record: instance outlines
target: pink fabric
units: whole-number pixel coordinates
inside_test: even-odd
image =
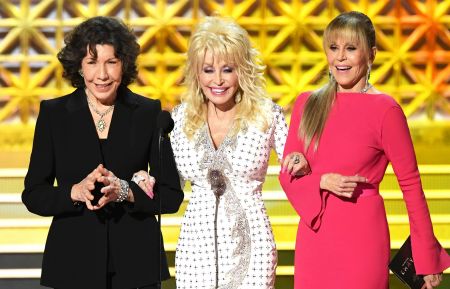
[[[304,151],[302,141],[298,139],[298,129],[304,105],[309,93],[303,93],[298,97],[293,110],[284,155],[294,151],[300,151],[306,155],[312,170],[312,174],[295,179],[284,173],[280,174],[280,182],[289,200],[301,218],[297,235],[295,262],[295,289],[361,289],[377,289],[388,288],[388,268],[390,248],[389,234],[383,200],[378,192],[379,184],[382,180],[388,163],[391,162],[403,193],[409,215],[413,252],[417,273],[422,274],[440,273],[450,266],[450,258],[435,238],[427,205],[422,188],[414,151],[405,116],[399,105],[389,95],[380,94],[338,93],[327,121],[318,150],[314,154],[311,149]],[[333,194],[319,188],[321,174],[333,172],[348,175],[359,175],[368,178],[369,183],[358,186],[355,199],[340,198]]]

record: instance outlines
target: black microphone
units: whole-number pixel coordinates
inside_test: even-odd
[[[164,136],[171,132],[173,130],[174,126],[174,122],[169,112],[164,110],[162,110],[159,114],[157,118],[157,127],[159,128],[160,132],[160,136]]]
[[[174,126],[174,122],[169,112],[164,110],[161,110],[158,115],[156,124],[159,131],[158,151],[159,155],[159,177],[161,178],[164,172],[163,165],[163,142],[165,137],[173,130]],[[161,219],[161,210],[162,196],[163,195],[159,194],[159,199],[158,224],[160,237],[159,240],[159,282],[157,285],[158,288],[161,288],[162,278],[161,274],[162,268],[161,260],[162,242]]]

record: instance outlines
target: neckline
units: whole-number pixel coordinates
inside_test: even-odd
[[[210,129],[209,124],[207,121],[205,124],[205,128],[209,144],[214,151],[216,152],[220,150],[230,138],[230,134],[234,126],[234,120],[231,125],[225,135],[225,136],[220,144],[216,147],[212,138],[211,132]]]
[[[335,93],[340,94],[346,94],[353,95],[357,94],[366,95],[370,95],[385,94],[383,93],[371,93],[367,92],[347,91],[339,91]]]

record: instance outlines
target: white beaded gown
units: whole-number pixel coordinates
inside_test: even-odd
[[[269,129],[265,132],[251,126],[232,137],[228,134],[217,150],[213,145],[207,124],[200,130],[192,141],[188,140],[183,130],[184,124],[185,105],[181,104],[172,111],[175,127],[170,136],[177,166],[182,182],[190,180],[192,189],[191,197],[183,218],[180,235],[177,246],[175,262],[176,270],[175,276],[178,289],[211,289],[215,288],[228,289],[274,289],[275,273],[277,262],[277,252],[271,227],[262,198],[262,186],[266,175],[271,148],[275,148],[279,160],[282,156],[287,133],[287,128],[282,109],[277,105],[273,104]]]

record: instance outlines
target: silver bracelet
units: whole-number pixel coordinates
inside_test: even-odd
[[[128,198],[129,185],[127,181],[119,179],[120,185],[120,190],[118,196],[118,198],[114,201],[117,202],[122,202]]]

